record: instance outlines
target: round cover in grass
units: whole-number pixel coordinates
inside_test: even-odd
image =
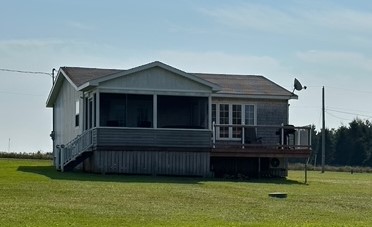
[[[274,193],[269,193],[270,198],[271,197],[280,198],[287,198],[287,193],[281,192],[272,192]]]

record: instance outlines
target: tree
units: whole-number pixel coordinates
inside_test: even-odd
[[[333,164],[339,165],[362,166],[372,166],[372,124],[368,121],[363,121],[359,119],[356,119],[349,123],[349,127],[343,126],[336,130],[335,135],[335,159]]]

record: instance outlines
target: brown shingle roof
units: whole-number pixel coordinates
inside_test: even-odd
[[[219,85],[222,89],[216,93],[224,94],[239,95],[259,95],[282,96],[291,96],[292,93],[273,82],[262,76],[254,75],[242,75],[220,74],[207,74],[195,73],[193,74],[203,79]]]
[[[222,89],[216,93],[218,94],[237,95],[252,95],[285,96],[289,96],[293,95],[292,93],[273,82],[262,76],[254,75],[243,75],[221,74],[190,73],[193,75],[217,85]],[[127,70],[109,69],[90,68],[70,67],[62,67],[63,70],[74,84],[78,87],[89,81],[105,77],[106,76],[120,72],[126,71]]]
[[[73,67],[61,67],[62,69],[67,75],[74,84],[78,87],[89,81],[103,77],[126,70],[110,69],[89,68]]]

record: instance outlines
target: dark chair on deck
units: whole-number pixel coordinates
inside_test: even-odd
[[[262,137],[257,137],[256,130],[255,128],[244,128],[244,134],[245,144],[262,144]]]

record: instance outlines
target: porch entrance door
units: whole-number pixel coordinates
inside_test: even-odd
[[[96,95],[94,94],[93,96],[85,99],[85,103],[86,105],[85,110],[86,108],[85,115],[85,129],[88,130],[94,127],[96,127],[96,103],[95,99]]]

